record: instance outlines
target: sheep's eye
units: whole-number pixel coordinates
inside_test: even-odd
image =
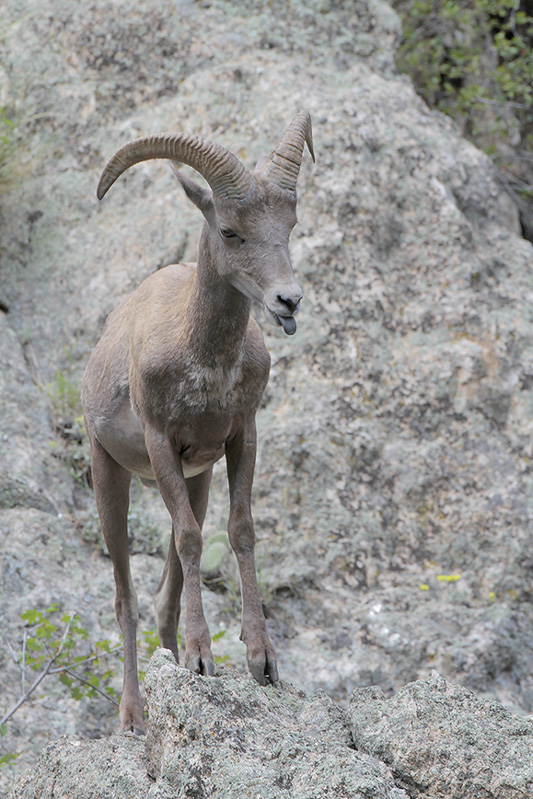
[[[226,238],[235,238],[236,236],[235,232],[229,228],[222,226],[220,230],[221,235]]]

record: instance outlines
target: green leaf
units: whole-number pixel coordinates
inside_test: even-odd
[[[44,618],[42,613],[35,609],[30,609],[20,614],[20,618],[28,622],[29,625],[33,625],[37,622],[40,622]]]
[[[89,634],[87,630],[81,627],[77,626],[76,627],[72,627],[72,632],[78,634],[83,640],[87,640],[89,636]]]
[[[73,685],[74,681],[67,673],[63,672],[61,672],[59,676],[59,681],[63,684],[70,688]]]
[[[32,651],[41,651],[43,648],[43,644],[40,642],[35,638],[28,638],[26,641],[26,649]]]
[[[0,767],[11,764],[18,758],[21,753],[15,753],[9,752],[0,756]]]

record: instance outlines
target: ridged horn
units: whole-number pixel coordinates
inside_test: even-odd
[[[223,147],[194,135],[161,133],[140,138],[126,144],[116,152],[104,168],[97,189],[97,198],[101,199],[121,174],[130,167],[145,160],[161,158],[185,163],[200,173],[207,181],[215,194],[222,198],[241,200],[248,196],[255,185],[255,180],[237,157]]]
[[[307,111],[302,111],[292,120],[279,143],[261,171],[262,175],[279,187],[293,192],[295,191],[303,154],[304,143],[306,143],[312,158],[315,162],[312,137],[311,117]]]

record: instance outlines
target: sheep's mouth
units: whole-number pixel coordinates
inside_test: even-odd
[[[296,319],[292,316],[287,317],[283,316],[276,315],[277,323],[282,326],[285,333],[290,336],[294,334],[297,328]]]
[[[265,315],[269,322],[275,326],[281,326],[283,329],[286,335],[292,336],[296,331],[297,326],[296,321],[293,315],[287,316],[283,316],[278,314],[269,308],[268,305],[264,304],[263,309]]]

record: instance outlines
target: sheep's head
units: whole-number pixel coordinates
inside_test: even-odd
[[[159,134],[131,142],[119,150],[106,166],[99,183],[97,194],[100,200],[120,174],[135,163],[154,158],[170,158],[174,170],[190,200],[200,209],[206,220],[210,254],[213,266],[221,276],[252,301],[262,306],[269,321],[281,325],[289,336],[296,331],[295,315],[303,294],[294,277],[288,249],[289,236],[296,222],[296,183],[306,142],[314,159],[310,117],[307,112],[300,112],[290,124],[275,150],[257,166],[253,173],[249,172],[237,158],[224,148],[194,136],[179,134]],[[208,182],[210,188],[203,188],[179,171],[178,163],[185,163],[197,170]]]

